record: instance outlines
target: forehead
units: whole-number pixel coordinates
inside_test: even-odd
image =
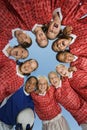
[[[44,78],[39,78],[41,79],[38,79],[39,84],[40,83],[46,82],[48,81]]]
[[[26,64],[30,63],[29,64],[31,65],[36,63],[36,61],[34,60],[28,60],[30,61],[26,61]]]
[[[36,78],[32,77],[33,78],[31,78],[26,82],[37,82]]]
[[[60,59],[58,60],[64,61],[65,59],[65,55],[66,54],[62,53],[60,54],[59,54],[58,58]]]
[[[55,73],[50,73],[49,76],[50,78],[58,75]]]
[[[59,70],[65,68],[65,66],[59,65],[58,67],[57,65],[57,70]]]

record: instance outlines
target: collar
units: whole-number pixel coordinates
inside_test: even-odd
[[[14,28],[16,29],[12,29],[12,37],[15,37],[14,32],[17,30],[22,30],[19,28]]]
[[[74,59],[73,62],[77,60],[78,58],[78,57],[74,55]]]
[[[19,28],[15,28],[17,29],[12,29],[12,37],[15,37],[14,32],[18,30],[24,31],[22,32],[26,34],[29,35],[26,33],[27,32]]]
[[[35,28],[38,27],[42,27],[44,25],[40,24],[35,24],[32,29],[32,32],[34,32]]]
[[[24,75],[20,74],[18,69],[18,65],[16,65],[16,72],[19,77],[24,78]]]
[[[45,96],[46,95],[46,91],[42,94],[43,93],[39,93],[40,96]]]
[[[72,78],[73,76],[73,72],[70,72],[68,78]]]
[[[27,96],[31,95],[25,91],[25,87],[24,85],[23,90],[25,95]]]
[[[75,34],[70,34],[70,36],[74,39],[71,40],[70,45],[75,42],[75,41],[77,37]]]
[[[10,45],[9,42],[4,48],[2,51],[5,55],[5,56],[9,57],[9,55],[6,50],[7,50]]]
[[[62,13],[61,8],[58,8],[53,11],[53,16],[55,13],[59,13],[60,20],[62,21],[63,17]]]
[[[87,18],[87,14],[86,14],[82,16],[78,19],[84,19],[86,16]]]

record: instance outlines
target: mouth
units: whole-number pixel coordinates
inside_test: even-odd
[[[54,27],[57,28],[58,28],[58,24],[54,23]]]
[[[58,83],[56,82],[58,81],[54,81],[54,84]]]
[[[66,76],[68,74],[66,72],[62,75]]]

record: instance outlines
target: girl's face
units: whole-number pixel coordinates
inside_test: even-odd
[[[34,77],[30,78],[27,82],[25,87],[25,91],[28,93],[30,93],[35,90],[36,84],[37,82],[35,78]]]
[[[68,47],[70,42],[68,39],[59,39],[59,40],[55,42],[53,46],[53,50],[57,52],[62,51],[63,51],[67,48],[65,47]]]
[[[22,31],[21,30],[17,30],[16,33],[16,37],[19,43],[20,44],[24,44],[22,43],[26,42],[30,44],[31,42],[31,38],[26,34]]]
[[[64,52],[66,53],[61,54],[63,53],[60,54],[59,59],[60,60],[63,62],[69,63],[73,62],[74,58],[74,55],[68,52]]]
[[[39,45],[39,46],[43,47],[47,46],[48,42],[47,38],[44,32],[42,31],[44,30],[39,30],[38,32],[37,30],[36,37],[37,41]]]
[[[26,61],[26,62],[22,64],[21,68],[21,72],[26,74],[29,73],[33,72],[38,66],[36,61],[34,60],[29,60],[31,61]]]
[[[42,78],[41,77],[38,81],[38,88],[40,93],[42,93],[46,92],[47,88],[48,88],[48,84],[46,79]]]
[[[17,47],[15,47],[11,50],[10,55],[17,59],[18,60],[19,59],[23,59],[27,57],[28,55],[28,51],[25,49],[19,46]]]
[[[56,75],[58,74],[53,73],[52,72],[49,76],[50,83],[55,87],[57,87],[59,84],[60,80],[58,76]]]
[[[68,77],[69,73],[67,68],[64,66],[58,66],[57,65],[56,70],[62,77]]]
[[[48,29],[47,33],[47,37],[50,39],[55,39],[58,34],[59,34],[61,26],[61,22],[60,17],[59,19],[51,21],[51,22]]]

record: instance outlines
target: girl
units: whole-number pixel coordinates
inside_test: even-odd
[[[0,107],[0,130],[11,130],[14,125],[16,125],[17,130],[19,128],[17,128],[18,126],[17,122],[18,122],[23,126],[23,130],[26,130],[26,128],[29,123],[31,129],[33,127],[34,119],[33,120],[34,116],[34,104],[30,94],[35,89],[37,85],[37,81],[38,82],[36,77],[33,76],[29,77],[25,83],[25,85],[21,85],[23,86],[14,93],[8,97],[6,98],[5,99],[2,103]],[[27,116],[28,114],[29,118],[25,115],[21,118],[21,121],[20,120],[21,113],[23,115],[24,112],[22,111],[27,109]],[[30,116],[28,112],[29,109],[33,110],[30,112],[33,112],[33,116],[31,117],[30,118],[31,113]],[[26,121],[22,124],[20,123],[24,121],[23,120],[22,118],[24,118]],[[24,125],[25,123],[26,125]]]
[[[20,64],[18,67],[18,72],[22,75],[30,75],[31,72],[35,71],[38,67],[38,62],[34,59],[30,59],[26,61],[21,63]]]
[[[30,73],[34,71],[34,70],[38,68],[38,62],[36,60],[32,59],[26,61],[22,63],[18,66],[17,67],[15,61],[12,60],[6,57],[1,55],[0,60],[0,81],[1,85],[0,88],[0,101],[1,103],[3,99],[8,96],[12,93],[15,92],[24,81],[24,76],[30,75]]]
[[[64,24],[66,24],[66,21],[73,21],[70,19],[72,15],[69,15],[75,12],[75,8],[77,8],[79,4],[79,0],[75,1],[71,0],[65,1],[62,0],[61,2],[59,1],[54,0],[52,1],[47,0],[47,1],[42,0],[42,1],[38,3],[38,1],[34,1],[34,0],[27,2],[23,0],[19,2],[15,1],[11,0],[13,1],[9,1],[3,2],[3,0],[0,4],[0,8],[3,10],[0,13],[0,17],[2,17],[2,20],[0,22],[2,32],[5,32],[9,40],[10,38],[11,40],[11,30],[15,28],[19,27],[26,30],[32,30],[35,24],[47,24],[51,21],[52,24],[51,18],[52,20],[52,12],[59,7],[61,7],[63,14],[64,18],[68,19],[69,20],[64,20]],[[53,27],[52,31],[54,31],[54,36],[50,39],[57,37],[55,36],[59,33],[61,20],[62,20],[60,16],[60,12],[57,10],[59,13],[58,17],[59,15],[57,22],[59,23],[53,23],[52,27]],[[48,30],[48,34],[50,30],[50,25]],[[68,7],[68,9],[66,9],[66,4]],[[9,18],[8,16],[9,14]],[[4,13],[5,12],[7,13]],[[47,43],[47,40],[46,41]]]
[[[83,70],[75,67],[75,66],[68,68],[62,64],[61,64],[57,66],[56,67],[56,71],[63,77],[68,77],[70,85],[83,99],[87,101],[87,87],[86,89],[87,85],[87,72],[86,72]]]
[[[68,78],[64,78],[60,79],[56,72],[53,72],[53,71],[49,73],[48,76],[49,80],[51,84],[51,87],[55,87],[56,89],[55,93],[55,97],[58,103],[59,103],[70,112],[73,117],[75,118],[79,125],[84,126],[84,123],[87,129],[87,108],[86,110],[87,106],[87,103],[74,91],[71,87],[69,83]],[[87,130],[82,127],[83,129],[81,130]]]
[[[75,55],[68,51],[62,51],[64,52],[60,52],[56,55],[56,59],[61,62],[70,63],[70,66],[77,66],[75,67],[83,70],[86,72],[87,72],[87,58],[85,57],[80,57],[79,55],[79,57]]]
[[[11,58],[11,57],[17,60],[22,59],[23,59],[27,58],[29,54],[27,49],[23,47],[20,45],[12,47],[11,47],[9,43],[8,43],[2,51],[7,57]]]
[[[32,40],[29,35],[28,33],[27,35],[27,32],[19,28],[15,28],[17,29],[13,29],[12,32],[12,36],[17,38],[17,40],[19,44],[20,45],[21,45],[26,48],[30,47],[32,44]]]
[[[76,39],[76,35],[72,34],[68,36],[62,35],[55,41],[53,42],[52,46],[52,50],[56,52],[63,51],[68,47],[71,45],[69,44],[72,44]]]
[[[49,89],[48,84],[48,79],[47,81],[46,77],[42,76],[38,78],[38,88],[36,92],[32,92],[31,95],[33,99],[35,106],[35,110],[37,114],[42,121],[43,127],[42,129],[45,130],[62,130],[60,129],[65,130],[69,130],[69,127],[65,119],[61,114],[61,109],[59,105],[59,103],[58,105],[54,97],[55,88],[54,87],[50,87]]]
[[[32,30],[32,31],[36,36],[36,41],[39,46],[39,47],[44,48],[48,45],[48,40],[46,36],[44,28],[46,28],[42,26],[44,25],[40,25],[36,24],[35,25]]]

